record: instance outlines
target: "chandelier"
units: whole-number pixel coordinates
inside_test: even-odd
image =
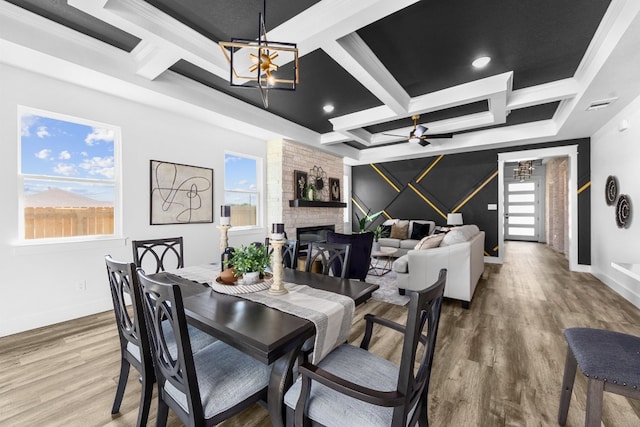
[[[513,171],[513,178],[522,182],[526,180],[531,178],[534,169],[532,160],[525,161],[520,161],[517,166]]]
[[[270,90],[294,90],[299,81],[298,64],[298,49],[295,43],[267,41],[266,28],[266,0],[263,1],[263,12],[258,14],[258,37],[252,40],[248,39],[232,38],[230,42],[218,42],[230,66],[230,86],[243,87],[259,88],[264,107],[269,108],[268,95]]]

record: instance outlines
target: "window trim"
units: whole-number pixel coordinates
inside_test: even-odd
[[[227,191],[226,186],[226,170],[227,166],[226,159],[227,154],[228,155],[256,160],[256,185],[257,189],[255,194],[257,194],[256,213],[256,224],[251,226],[234,226],[229,229],[229,232],[249,231],[258,230],[264,228],[264,210],[263,205],[265,189],[264,188],[264,176],[263,172],[264,164],[264,159],[261,157],[229,150],[225,150],[223,163],[224,167],[223,176],[223,191],[222,204],[226,204],[226,195]],[[254,192],[246,191],[246,193],[252,193]]]
[[[103,242],[123,239],[122,168],[122,130],[120,126],[75,116],[22,105],[17,105],[17,165],[18,233],[17,238],[13,243],[13,247],[49,247],[56,244],[76,244],[86,242]],[[55,181],[81,182],[99,184],[108,182],[99,180],[85,179],[81,180],[67,179],[54,176],[29,174],[25,175],[22,171],[22,119],[24,115],[32,115],[94,127],[105,127],[114,131],[113,147],[114,165],[114,178],[113,182],[114,192],[114,230],[113,234],[30,239],[25,239],[24,207],[24,180],[32,178],[39,179],[47,179]]]

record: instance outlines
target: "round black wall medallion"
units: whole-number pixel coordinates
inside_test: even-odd
[[[615,176],[609,175],[606,181],[605,192],[605,198],[607,205],[611,206],[615,204],[618,193],[618,185],[617,180]]]
[[[629,197],[627,195],[621,194],[618,199],[616,207],[616,223],[619,228],[628,228],[630,224],[632,211]]]

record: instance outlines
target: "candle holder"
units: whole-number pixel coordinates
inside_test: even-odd
[[[284,287],[283,276],[282,248],[285,243],[285,239],[274,239],[272,233],[272,237],[270,240],[270,244],[273,248],[272,261],[273,282],[267,292],[272,295],[282,295],[288,293],[288,290]]]
[[[221,232],[220,241],[220,252],[223,253],[228,246],[228,231],[231,227],[231,225],[219,225],[215,227]]]

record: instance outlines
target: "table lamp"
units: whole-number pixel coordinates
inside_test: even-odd
[[[460,225],[464,224],[463,223],[462,213],[448,213],[447,218],[447,225],[455,226]]]

